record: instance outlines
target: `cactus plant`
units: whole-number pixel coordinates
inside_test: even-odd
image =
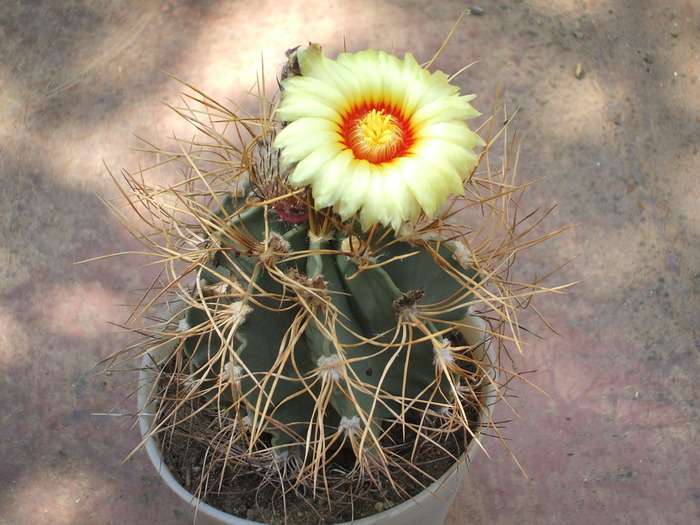
[[[185,180],[162,188],[148,184],[149,170],[126,175],[127,185],[120,185],[128,205],[147,226],[139,234],[125,211],[115,210],[150,253],[164,262],[164,272],[131,317],[145,337],[112,357],[112,361],[165,353],[154,365],[159,377],[152,395],[162,401],[151,433],[166,440],[189,426],[198,414],[210,413],[207,473],[258,472],[268,482],[274,478],[281,491],[306,489],[328,500],[340,477],[355,487],[360,480],[408,496],[412,495],[392,481],[401,471],[420,483],[434,479],[419,459],[428,446],[455,460],[475,433],[474,408],[494,401],[483,394],[483,384],[502,387],[505,364],[487,357],[484,349],[491,344],[500,357],[505,341],[521,344],[516,310],[526,305],[531,295],[547,290],[536,284],[513,283],[508,275],[517,251],[544,238],[522,240],[513,206],[523,189],[514,183],[507,129],[494,132],[494,118],[483,126],[484,141],[462,122],[477,114],[440,73],[429,74],[409,56],[404,61],[374,52],[326,64],[318,46],[290,51],[282,76],[282,102],[270,102],[261,91],[261,117],[245,119],[197,90],[177,112],[203,133],[204,139],[179,141],[176,151],[152,150],[159,155],[158,170],[167,164],[184,168]],[[447,108],[451,115],[428,130],[437,138],[424,141],[418,118],[402,113],[399,123],[395,92],[393,102],[352,116],[360,131],[349,131],[347,148],[357,155],[351,177],[360,177],[361,166],[388,167],[394,160],[381,157],[388,139],[391,155],[418,158],[418,175],[434,173],[428,187],[408,170],[390,180],[408,187],[367,185],[379,195],[352,186],[337,188],[308,166],[318,149],[303,141],[326,136],[304,120],[304,107],[315,105],[313,84],[335,67],[346,67],[352,60],[396,64],[440,93],[436,114]],[[506,142],[501,168],[477,168],[499,136]],[[443,154],[450,162],[429,161],[420,146]],[[457,146],[439,142],[443,133],[455,133]],[[203,474],[200,492],[215,484]],[[391,132],[407,143],[395,146]],[[380,148],[360,154],[356,148]]]

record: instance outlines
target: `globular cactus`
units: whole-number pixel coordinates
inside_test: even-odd
[[[271,102],[261,93],[261,117],[242,117],[198,91],[192,97],[203,109],[186,106],[175,110],[206,136],[203,140],[179,141],[176,151],[153,150],[160,157],[154,168],[171,165],[185,168],[185,180],[161,188],[147,184],[149,169],[126,175],[125,199],[148,227],[141,232],[119,211],[130,231],[165,265],[163,286],[140,303],[132,320],[154,319],[154,312],[165,301],[168,314],[135,329],[146,338],[111,357],[151,355],[157,376],[151,396],[161,401],[151,433],[166,435],[178,428],[184,433],[197,413],[213,413],[205,444],[212,465],[262,472],[270,465],[270,478],[282,478],[286,487],[331,487],[329,477],[343,471],[352,484],[368,478],[377,486],[393,486],[392,476],[399,471],[421,484],[434,479],[424,473],[419,457],[428,446],[455,460],[473,436],[484,407],[503,395],[498,386],[507,372],[500,358],[504,340],[521,346],[516,311],[528,305],[531,296],[548,290],[540,285],[514,282],[509,276],[516,252],[552,235],[523,241],[517,200],[523,189],[513,182],[511,147],[505,128],[493,134],[493,118],[480,139],[463,121],[478,114],[442,72],[428,73],[408,54],[404,60],[370,50],[328,61],[314,44],[304,51],[291,50],[283,74],[281,103]],[[489,149],[499,135],[505,140],[498,170],[488,162]],[[353,67],[369,74],[353,77]],[[476,170],[483,158],[488,159],[481,173]]]

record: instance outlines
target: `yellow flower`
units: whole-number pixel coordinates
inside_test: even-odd
[[[336,60],[325,58],[318,43],[297,53],[301,75],[284,79],[282,97],[277,112],[279,120],[290,123],[277,134],[274,145],[280,149],[283,167],[294,166],[289,181],[295,188],[310,185],[317,208],[332,206],[344,221],[359,212],[363,229],[378,223],[390,225],[397,230],[404,221],[417,221],[421,209],[431,218],[451,194],[462,194],[464,181],[476,164],[475,147],[484,145],[484,141],[463,122],[480,114],[469,103],[476,95],[460,96],[458,87],[449,84],[447,76],[441,72],[431,73],[420,66],[410,53],[403,60],[384,52],[372,50],[340,54]]]

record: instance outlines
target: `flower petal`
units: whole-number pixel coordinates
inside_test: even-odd
[[[348,219],[358,211],[363,205],[366,200],[370,183],[370,163],[363,159],[354,159],[350,165],[348,171],[348,176],[346,179],[345,191],[339,202],[338,212],[344,220]]]
[[[334,143],[340,145],[341,138],[333,122],[325,119],[317,118],[305,118],[292,122],[278,133],[275,142],[276,147],[281,149],[282,164],[286,166],[298,161],[317,150],[319,142],[331,147]]]
[[[293,172],[290,177],[289,182],[298,187],[309,185],[315,186],[318,180],[328,177],[328,168],[341,151],[341,148],[332,148],[329,147],[316,149],[298,161]],[[328,206],[333,203],[323,205]]]
[[[341,200],[342,196],[346,192],[347,180],[347,174],[350,164],[355,161],[351,151],[347,149],[341,149],[337,154],[324,161],[324,165],[318,168],[313,186],[313,194],[316,205],[322,208],[332,206]],[[302,166],[302,170],[308,172],[315,168]]]

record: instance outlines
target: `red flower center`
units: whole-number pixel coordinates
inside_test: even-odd
[[[382,107],[371,107],[363,106],[354,110],[345,117],[341,132],[345,145],[352,150],[356,158],[366,160],[374,164],[385,163],[403,155],[411,144],[412,138],[407,120],[400,112],[388,110]]]

